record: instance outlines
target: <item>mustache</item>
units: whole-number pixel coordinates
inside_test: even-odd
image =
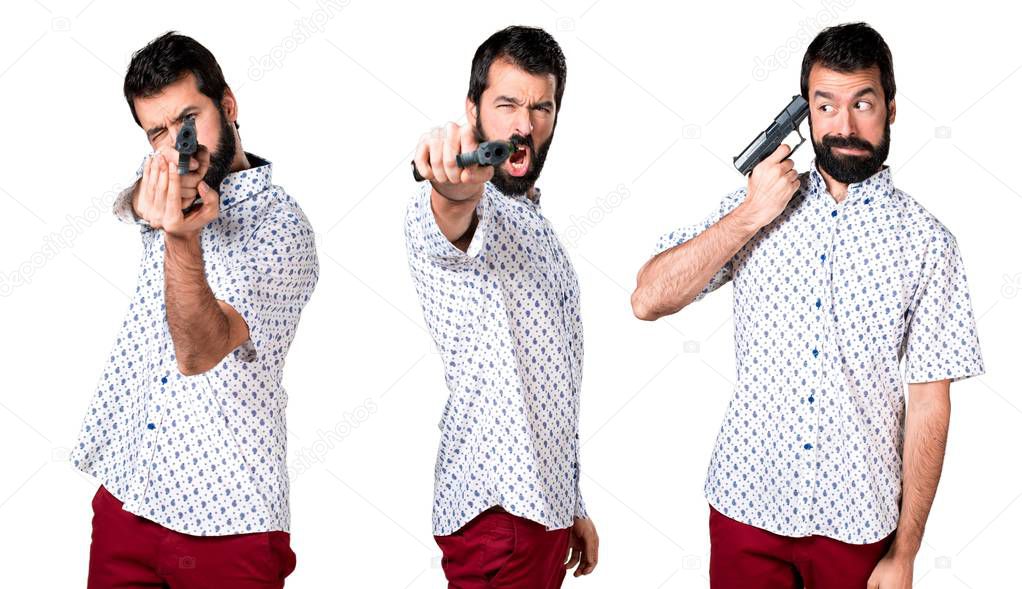
[[[514,134],[508,139],[515,148],[523,145],[529,148],[530,152],[535,153],[536,151],[534,142],[531,134],[528,136],[523,136],[519,134]]]
[[[845,137],[841,136],[825,135],[821,141],[822,145],[829,148],[848,148],[864,150],[871,154],[875,154],[876,148],[874,145],[863,139],[852,136]]]

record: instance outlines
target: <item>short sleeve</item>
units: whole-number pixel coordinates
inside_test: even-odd
[[[653,256],[680,245],[692,239],[715,224],[744,201],[746,194],[746,189],[742,188],[731,193],[723,198],[718,208],[714,211],[701,222],[693,225],[684,226],[669,232],[660,237],[653,252]],[[730,259],[714,275],[703,289],[698,293],[693,302],[700,300],[732,279],[733,264]]]
[[[405,222],[406,242],[411,253],[418,253],[423,258],[445,268],[456,268],[475,258],[483,248],[490,232],[493,206],[490,184],[487,184],[480,202],[476,206],[477,225],[467,251],[460,250],[441,231],[436,221],[431,202],[432,185],[428,182],[422,182],[407,208]]]
[[[271,212],[262,220],[252,236],[220,273],[219,279],[211,282],[215,298],[228,304],[242,316],[248,325],[250,337],[247,342],[234,351],[235,358],[247,362],[258,361],[282,364],[295,333],[302,310],[309,300],[318,280],[319,268],[314,231],[299,208],[287,208]]]
[[[575,518],[585,519],[589,518],[586,508],[585,503],[583,499],[580,490],[577,494],[577,499],[574,514]]]
[[[964,267],[956,240],[943,228],[939,235],[934,236],[928,246],[920,284],[909,309],[904,343],[906,374],[908,383],[929,382],[950,379],[954,381],[981,374],[985,371],[979,344],[975,320]]]

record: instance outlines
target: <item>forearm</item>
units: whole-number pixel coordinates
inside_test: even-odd
[[[215,297],[206,280],[203,258],[199,236],[182,238],[165,235],[165,298],[167,317],[179,368],[183,374],[190,375],[202,373],[212,368],[227,354],[230,340],[230,323]]]
[[[903,454],[903,472],[901,510],[895,540],[890,551],[908,558],[914,558],[921,544],[924,530],[941,474],[945,451],[950,415],[949,381],[909,385],[909,401],[907,410]]]
[[[467,251],[468,246],[471,242],[477,221],[475,212],[479,199],[457,200],[449,199],[433,189],[431,193],[431,205],[437,224],[441,231],[450,242],[463,251]]]
[[[654,320],[677,312],[692,301],[719,270],[755,235],[759,228],[747,220],[739,207],[689,241],[665,251],[648,261],[639,271],[636,288],[631,299],[633,311],[638,318],[644,320]]]

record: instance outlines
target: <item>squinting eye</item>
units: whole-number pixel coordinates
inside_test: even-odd
[[[513,109],[514,107],[514,105],[508,104],[502,104],[497,106],[499,107],[497,108],[509,109]]]

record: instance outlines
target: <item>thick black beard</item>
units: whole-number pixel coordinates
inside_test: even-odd
[[[816,164],[835,180],[844,184],[851,184],[861,182],[875,174],[880,170],[888,156],[890,144],[890,125],[888,121],[885,125],[884,136],[879,145],[874,145],[863,139],[854,136],[846,137],[827,135],[818,144],[814,138],[812,142],[816,156]],[[860,149],[870,152],[868,156],[852,156],[838,155],[833,152],[834,147],[840,147]]]
[[[539,177],[545,162],[553,137],[553,132],[550,138],[537,150],[531,134],[527,137],[516,134],[507,139],[518,145],[523,145],[528,147],[531,153],[530,166],[525,175],[519,177],[511,176],[504,171],[501,166],[496,166],[491,181],[498,190],[507,195],[526,195],[535,184]],[[482,122],[480,116],[474,129],[474,137],[478,143],[491,140],[482,130]]]
[[[204,177],[204,182],[219,193],[220,185],[229,173],[234,157],[237,146],[233,124],[228,121],[222,108],[218,108],[220,119],[220,137],[215,150],[210,155],[210,162],[207,172]]]

